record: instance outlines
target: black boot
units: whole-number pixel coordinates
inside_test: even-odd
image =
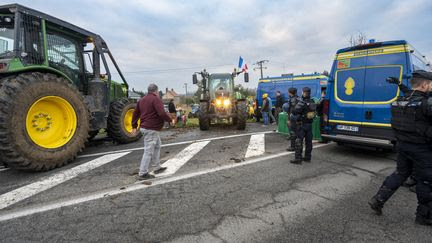
[[[415,223],[420,225],[424,225],[431,226],[432,224],[432,202],[431,202],[426,205],[422,204],[421,204],[417,207],[416,218]]]
[[[289,148],[286,149],[286,150],[291,152],[295,151],[295,148],[291,147]]]
[[[432,219],[425,218],[424,216],[416,215],[415,223],[420,225],[431,226],[432,226]]]
[[[382,215],[382,209],[384,205],[384,202],[380,201],[377,197],[378,196],[375,196],[371,198],[368,203],[373,211],[378,215]]]
[[[290,161],[290,163],[295,164],[302,164],[302,159],[294,159]]]

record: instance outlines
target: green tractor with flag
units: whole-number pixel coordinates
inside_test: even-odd
[[[200,101],[200,105],[198,113],[199,123],[200,130],[209,130],[210,126],[213,122],[224,120],[236,126],[238,130],[243,130],[246,128],[246,124],[248,117],[248,109],[246,98],[239,93],[234,91],[234,79],[244,71],[244,81],[249,82],[249,74],[244,70],[240,72],[236,70],[232,73],[215,73],[209,74],[205,69],[204,71],[193,73],[193,84],[198,84],[199,93],[201,93]],[[200,74],[201,80],[197,79]]]
[[[34,171],[43,171],[62,166],[74,160],[79,152],[85,147],[86,142],[97,134],[100,129],[106,129],[108,136],[120,143],[126,143],[138,140],[141,135],[132,133],[131,119],[136,103],[128,98],[128,85],[106,43],[101,36],[41,12],[16,4],[0,6],[0,162],[12,168]],[[121,83],[113,82],[110,70],[113,66],[121,78]]]

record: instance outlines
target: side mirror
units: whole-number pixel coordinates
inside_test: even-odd
[[[193,74],[193,78],[192,76],[193,80],[193,84],[197,84],[198,82],[197,74]]]
[[[246,71],[244,74],[244,82],[247,82],[245,83],[249,82],[249,75]]]

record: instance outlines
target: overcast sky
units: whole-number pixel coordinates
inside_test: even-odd
[[[41,11],[62,19],[99,34],[105,39],[131,86],[139,90],[146,90],[148,83],[155,82],[163,91],[167,86],[184,94],[184,83],[188,83],[188,91],[196,89],[192,84],[191,77],[193,72],[206,68],[211,72],[231,72],[238,62],[238,56],[242,56],[250,66],[250,82],[247,87],[256,87],[260,71],[252,71],[252,64],[259,60],[266,59],[270,61],[264,71],[264,76],[278,76],[283,73],[304,73],[319,72],[330,69],[336,50],[349,45],[348,40],[350,36],[362,31],[368,37],[380,41],[402,39],[406,39],[431,60],[432,56],[432,0],[402,0],[398,1],[382,0],[378,1],[370,0],[309,0],[263,1],[245,0],[192,0],[188,1],[146,0],[94,0],[90,1],[42,0],[16,0],[21,4]],[[241,77],[237,82],[244,82]]]

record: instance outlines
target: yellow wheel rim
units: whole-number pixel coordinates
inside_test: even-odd
[[[133,128],[132,127],[132,122],[133,114],[135,109],[128,109],[123,120],[124,129],[128,132],[131,133]],[[140,120],[138,120],[138,128],[140,124]]]
[[[26,121],[26,127],[27,133],[32,141],[37,145],[44,148],[53,149],[63,146],[71,140],[77,128],[77,117],[74,109],[70,103],[61,97],[55,96],[46,96],[36,101],[30,108],[27,114]]]

